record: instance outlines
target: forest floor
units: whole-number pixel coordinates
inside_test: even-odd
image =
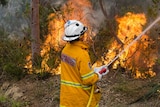
[[[102,88],[102,97],[100,103],[100,107],[160,107],[160,73],[158,73],[155,77],[144,79],[134,79],[130,77],[126,74],[121,72],[110,72],[108,75],[103,77],[102,81],[97,84]],[[0,79],[0,107],[59,107],[59,99],[60,79],[60,75],[58,75],[52,76],[44,80],[39,80],[36,75],[27,75],[22,79],[18,81],[5,79],[1,77],[4,77],[1,74]],[[129,103],[133,102],[141,97],[141,99],[140,100],[132,104]]]

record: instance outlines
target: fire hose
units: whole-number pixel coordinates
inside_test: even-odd
[[[108,67],[109,66],[118,58],[128,49],[138,40],[149,30],[158,22],[160,21],[160,16],[150,24],[145,30],[134,39],[131,43],[127,45],[127,47],[123,50],[115,57],[106,65],[102,65],[105,67],[105,66]],[[93,92],[94,88],[94,85],[93,85],[91,90],[91,94],[89,98],[89,100],[87,106],[88,107],[89,107],[91,102],[94,91]],[[100,71],[102,72],[106,72],[106,69],[102,70]]]
[[[149,30],[158,22],[160,21],[160,16],[150,24],[145,30],[134,39],[131,43],[127,45],[127,47],[123,50],[115,57],[106,65],[103,65],[107,67],[109,66],[118,58],[128,49],[131,47],[129,46],[131,46],[138,40]]]

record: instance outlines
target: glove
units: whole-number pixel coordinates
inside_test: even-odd
[[[98,74],[99,78],[100,81],[102,77],[102,76],[108,74],[109,70],[107,66],[103,65],[105,66],[97,67],[95,67],[94,70],[95,73]]]

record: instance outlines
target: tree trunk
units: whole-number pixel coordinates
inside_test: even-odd
[[[32,0],[32,6],[31,9],[32,7],[31,21],[32,19],[31,24],[31,41],[32,55],[32,64],[34,65],[38,64],[36,63],[39,62],[40,52],[40,34],[39,19],[39,0]]]

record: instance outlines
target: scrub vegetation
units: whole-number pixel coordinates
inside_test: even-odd
[[[60,65],[60,53],[63,46],[60,46],[58,51],[52,47],[51,47],[48,54],[49,60],[47,60],[47,64],[50,69],[49,70],[55,71],[51,73],[47,70],[41,67],[41,63],[38,63],[36,68],[31,72],[30,69],[25,68],[26,64],[28,63],[27,56],[31,54],[31,43],[32,41],[30,37],[31,29],[25,25],[29,22],[30,17],[29,14],[29,0],[21,0],[25,3],[20,4],[25,8],[20,9],[23,15],[17,12],[16,14],[16,18],[11,15],[15,14],[8,11],[6,19],[0,16],[0,22],[7,22],[3,27],[0,23],[0,107],[59,107],[60,74],[57,74],[59,63]],[[100,103],[100,107],[160,107],[160,41],[160,27],[155,27],[155,28],[150,31],[151,38],[153,39],[154,44],[149,47],[153,49],[156,48],[157,50],[157,58],[154,62],[153,70],[155,71],[156,75],[152,77],[140,78],[134,78],[132,70],[127,70],[121,66],[119,66],[115,69],[109,67],[110,71],[108,75],[104,76],[101,81],[97,83],[102,89],[102,97]],[[111,34],[108,29],[110,28],[107,23],[103,23],[103,27],[99,31],[93,39],[93,43],[90,46],[89,51],[92,63],[98,61],[103,65],[102,57],[104,57],[111,45],[115,39]],[[60,5],[53,8],[47,4],[46,0],[42,0],[43,4],[40,5],[40,33],[41,43],[45,42],[45,40],[50,33],[47,28],[50,20],[56,18],[55,16],[48,20],[49,13],[54,13],[60,17],[64,15],[63,11],[60,10]],[[126,0],[122,0],[121,2],[117,1],[119,8],[119,16],[123,16],[128,11],[135,13],[140,11],[143,7],[134,7],[130,2],[126,2]],[[158,12],[160,0],[152,0],[153,4],[148,7],[146,12],[146,16],[148,20],[154,19],[158,14]],[[7,5],[7,0],[1,0],[0,4]],[[23,25],[22,31],[19,31],[19,26]],[[129,7],[120,6],[125,3]],[[118,26],[115,21],[111,20],[114,22],[114,26]],[[92,0],[94,6],[97,1]],[[17,17],[19,17],[23,20],[19,21]],[[133,4],[136,1],[130,0]],[[9,35],[14,34],[14,37]],[[14,2],[13,0],[9,1],[9,2]],[[39,58],[40,62],[43,60]],[[72,10],[68,10],[69,13]],[[17,23],[21,21],[21,24]],[[9,27],[11,23],[12,27]],[[10,30],[16,30],[13,32]],[[159,21],[158,26],[159,26],[160,22]],[[117,28],[115,28],[116,33]],[[19,0],[16,1],[19,2]],[[147,58],[150,59],[150,57]]]
[[[0,66],[0,84],[1,88],[0,95],[0,105],[3,107],[58,107],[59,101],[60,75],[53,75],[44,72],[40,73],[36,73],[30,74],[28,72],[24,67],[25,61],[25,57],[29,51],[29,45],[28,47],[21,42],[17,42],[8,40],[3,38],[0,43],[0,56],[1,54],[0,61],[1,61]],[[107,107],[105,106],[114,107],[156,107],[160,106],[159,100],[160,98],[160,83],[159,85],[160,79],[160,74],[158,71],[155,77],[143,79],[134,79],[130,73],[125,72],[123,68],[115,69],[110,69],[110,73],[101,80],[98,84],[102,89],[102,97],[100,103],[100,107]],[[94,48],[98,50],[97,54],[100,55],[106,50],[100,50],[98,46]],[[160,64],[157,58],[155,70],[159,71]],[[103,41],[104,42],[99,42],[103,49],[103,47],[111,41]],[[96,59],[91,47],[90,52],[92,53],[91,58],[93,61]],[[54,58],[55,53],[51,58]],[[99,35],[104,32],[103,30]],[[100,38],[99,41],[102,41]],[[54,64],[51,66],[55,66]]]

